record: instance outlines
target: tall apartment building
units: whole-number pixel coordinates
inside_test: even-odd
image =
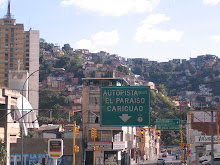
[[[0,19],[0,87],[7,87],[21,91],[25,80],[32,73],[39,69],[39,31],[30,29],[29,31],[24,31],[24,24],[17,24],[16,21],[11,14],[10,9],[10,0],[8,2],[8,8],[7,13],[4,18]],[[34,73],[36,74],[31,75],[27,82],[24,93],[25,93],[25,97],[29,100],[33,107],[33,109],[38,109],[39,83],[39,72]],[[10,86],[10,83],[13,84],[13,77],[15,81],[21,81],[21,85],[15,86],[14,85]],[[9,82],[9,77],[11,77]],[[10,76],[10,74],[14,74]]]
[[[101,112],[100,105],[100,88],[106,86],[124,86],[129,84],[123,79],[121,78],[83,78],[83,100],[82,104],[83,132],[83,136],[85,147],[83,150],[83,159],[86,160],[85,164],[88,165],[93,161],[93,148],[94,142],[91,136],[91,129],[96,127],[97,131],[96,145],[100,150],[95,152],[96,157],[95,158],[96,165],[109,164],[120,164],[124,165],[129,164],[130,156],[131,151],[134,151],[136,144],[136,140],[135,136],[136,132],[136,127],[132,126],[124,126],[112,127],[100,126],[100,110]]]

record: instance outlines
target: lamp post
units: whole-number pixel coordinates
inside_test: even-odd
[[[24,117],[23,119],[24,115],[23,112],[24,114],[23,110],[24,112],[23,105],[23,98],[24,96],[23,95],[24,87],[28,79],[35,73],[39,71],[39,69],[35,71],[30,74],[26,79],[23,85],[22,92],[22,107],[21,122],[21,165],[23,165],[23,134],[24,126],[23,128],[24,121]]]
[[[24,122],[24,117],[23,119],[24,115],[23,112],[24,114],[23,103],[23,96],[24,98],[23,94],[25,85],[28,79],[35,73],[41,70],[39,69],[37,70],[36,70],[29,75],[24,82],[22,89],[22,109],[21,122],[22,120],[21,124],[22,122],[21,127],[21,165],[23,165],[23,128],[24,130],[23,126]],[[59,71],[63,72],[66,70],[63,68],[53,68],[53,71]]]

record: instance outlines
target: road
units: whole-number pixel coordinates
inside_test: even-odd
[[[181,164],[181,160],[175,160],[177,159],[173,156],[168,156],[167,158],[163,158],[165,161],[165,165],[172,165],[170,164],[175,165],[180,165]],[[147,160],[143,161],[141,160],[139,161],[139,165],[157,165],[157,159],[153,160]],[[138,163],[133,164],[136,165],[138,165]]]

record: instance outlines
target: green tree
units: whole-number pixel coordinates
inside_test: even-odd
[[[140,65],[135,65],[134,71],[133,71],[135,74],[142,75],[144,71],[143,67]]]
[[[69,71],[74,73],[74,75],[76,71],[77,72],[81,67],[82,69],[82,60],[80,58],[80,54],[76,54],[70,64],[70,67],[66,69]]]
[[[63,96],[61,92],[53,89],[42,89],[41,91],[40,89],[39,96],[40,100],[39,101],[39,106],[40,104],[39,108],[42,109],[59,109],[61,105],[62,106],[65,106],[68,102],[68,100],[66,96]]]
[[[5,165],[6,159],[7,156],[5,143],[0,139],[0,165]]]
[[[167,72],[173,72],[174,71],[176,66],[175,65],[173,62],[170,62],[164,65],[164,70]]]
[[[195,65],[190,65],[190,69],[189,67],[190,73],[195,74],[196,73],[196,69]]]
[[[40,49],[43,50],[52,52],[53,48],[54,48],[54,44],[52,43],[48,43],[42,38],[40,38]]]
[[[144,77],[147,81],[150,77],[149,72],[144,72]]]
[[[127,75],[129,75],[130,71],[129,71],[128,67],[126,67],[121,65],[117,67],[117,70],[126,74]]]
[[[70,44],[64,44],[64,47],[62,47],[63,51],[64,49],[67,54],[71,54],[73,50],[73,48],[71,48]]]
[[[65,55],[65,56],[58,57],[58,61],[56,61],[55,67],[58,68],[65,68],[65,69],[70,67],[70,63],[71,63],[70,57]]]
[[[39,60],[40,64],[44,64],[46,60],[46,56],[45,55],[41,55]]]
[[[159,84],[157,88],[159,92],[161,92],[163,94],[166,92],[165,87],[163,84]]]

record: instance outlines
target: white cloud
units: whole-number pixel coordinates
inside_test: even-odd
[[[120,16],[125,15],[131,13],[139,13],[150,12],[159,4],[160,0],[63,0],[61,3],[62,6],[71,6],[71,5],[90,11],[98,13],[101,15],[106,16]]]
[[[155,15],[151,14],[153,15],[149,15],[146,19],[141,22],[142,25],[148,27],[148,28],[152,28],[154,26],[163,22],[168,21],[171,19],[163,14],[153,14]]]
[[[112,46],[118,44],[119,38],[119,36],[118,31],[114,30],[110,32],[101,31],[91,36],[91,39],[83,39],[77,42],[76,43],[76,47],[79,49],[89,49],[93,51],[101,47],[102,47],[102,51],[103,50],[107,50],[107,48],[103,48],[104,47]]]
[[[6,5],[7,0],[0,0],[0,8],[4,8]]]
[[[93,45],[92,44],[91,40],[86,39],[82,39],[82,40],[76,42],[76,47],[80,49],[94,49]]]
[[[217,5],[220,1],[220,0],[203,0],[203,4],[208,5]]]
[[[157,28],[156,25],[160,25],[159,24],[170,20],[170,18],[162,14],[156,14],[154,15],[149,15],[146,19],[142,21],[140,27],[139,27],[136,29],[136,33],[134,39],[136,42],[141,43],[146,42],[150,42],[152,43],[158,41],[164,42],[171,41],[179,41],[182,37],[184,32],[183,31],[179,31],[175,29],[165,30]]]
[[[219,43],[218,42],[220,43],[220,35],[214,35],[210,37],[212,38],[210,39],[215,40],[215,42]]]

